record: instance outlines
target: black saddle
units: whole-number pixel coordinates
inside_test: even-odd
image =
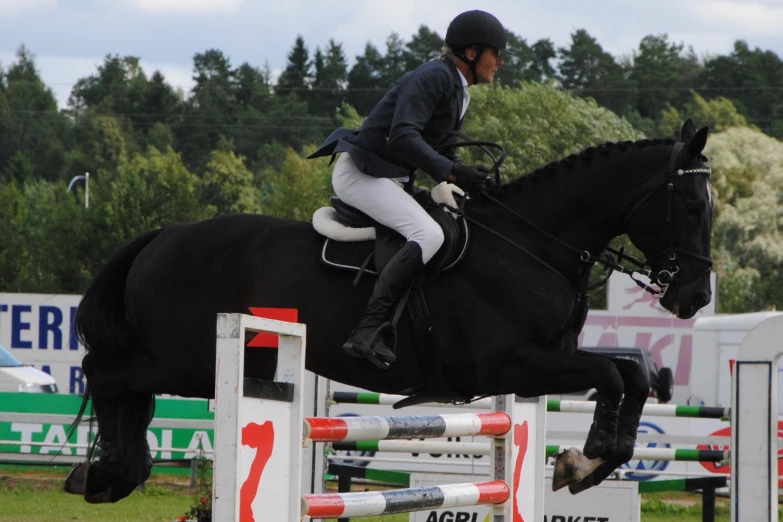
[[[335,220],[346,227],[353,228],[373,227],[376,231],[376,239],[357,242],[340,242],[326,237],[322,251],[321,260],[325,265],[376,275],[380,273],[386,264],[406,242],[405,238],[395,231],[378,223],[368,215],[335,197],[331,197],[330,202],[335,211]],[[456,265],[466,252],[469,240],[469,233],[467,224],[461,216],[455,219],[443,208],[433,201],[429,191],[419,189],[413,196],[444,231],[444,242],[435,256],[425,267],[425,279],[432,279],[438,274]]]

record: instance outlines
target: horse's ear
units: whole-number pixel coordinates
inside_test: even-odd
[[[706,144],[708,135],[708,127],[703,127],[695,134],[688,145],[688,153],[690,157],[696,157],[700,155],[704,148]]]
[[[689,143],[690,141],[696,133],[695,125],[691,119],[687,119],[684,123],[682,127],[680,141],[684,143]]]

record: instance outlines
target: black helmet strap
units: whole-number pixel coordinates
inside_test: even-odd
[[[469,65],[469,68],[472,75],[472,84],[478,84],[477,78],[476,65],[480,60],[486,50],[486,46],[482,45],[469,46],[478,48],[477,54],[473,60],[468,59],[466,55],[466,51],[468,47],[457,50],[451,50],[455,56]]]

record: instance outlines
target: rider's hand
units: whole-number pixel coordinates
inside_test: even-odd
[[[488,176],[485,171],[483,173],[479,166],[473,165],[456,164],[453,169],[452,173],[454,177],[454,184],[469,193],[481,193],[486,187]]]

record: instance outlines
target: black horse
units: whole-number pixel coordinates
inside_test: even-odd
[[[150,475],[151,461],[145,434],[154,409],[154,393],[209,398],[214,394],[216,313],[247,313],[249,307],[295,308],[308,329],[306,368],[319,375],[369,390],[449,400],[511,393],[529,397],[595,388],[601,395],[583,454],[590,462],[560,458],[556,485],[577,492],[598,483],[631,457],[641,411],[650,387],[638,364],[577,352],[577,338],[587,314],[585,293],[591,265],[613,237],[625,233],[646,256],[654,284],[664,289],[660,304],[680,318],[690,318],[712,298],[709,282],[712,208],[704,148],[708,129],[696,130],[689,119],[682,128],[681,139],[607,143],[576,154],[468,200],[464,210],[471,223],[471,245],[461,262],[424,286],[434,346],[422,348],[408,315],[403,313],[398,326],[397,361],[385,372],[347,354],[340,348],[361,315],[374,281],[366,276],[353,288],[354,273],[335,269],[319,262],[323,239],[310,224],[259,215],[229,215],[148,232],[121,246],[88,289],[77,311],[77,329],[87,352],[83,361],[92,407],[98,423],[98,457],[77,466],[66,481],[65,490],[96,504],[125,498]],[[249,377],[272,378],[275,367],[268,350],[248,350],[245,369]]]

